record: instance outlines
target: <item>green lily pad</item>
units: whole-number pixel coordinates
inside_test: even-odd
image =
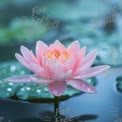
[[[19,63],[15,61],[14,62],[10,62],[2,63],[0,65],[0,97],[2,98],[6,98],[10,97],[14,95],[19,85],[20,84],[15,83],[11,83],[4,80],[1,80],[6,78],[8,77],[21,75],[30,74],[30,71],[28,70]]]
[[[2,79],[13,76],[23,75],[30,74],[30,71],[28,70],[18,62],[16,61],[10,61],[12,62],[8,62],[2,63],[0,65],[0,79]]]
[[[19,63],[15,61],[12,62],[10,62],[2,63],[0,66],[0,79],[1,77],[0,84],[0,98],[10,98],[16,100],[22,100],[34,102],[46,102],[53,101],[53,95],[49,93],[49,92],[46,85],[41,85],[33,83],[18,83],[8,82],[2,79],[4,79],[8,77],[14,76],[23,75],[31,74],[32,73],[25,68]],[[71,87],[72,86],[67,86],[67,90],[65,92],[61,97],[61,100],[64,100],[76,95],[78,95],[82,93],[84,93],[80,91]],[[87,79],[87,82],[91,83],[92,85],[96,85],[96,81],[94,77],[93,79]]]
[[[6,98],[10,97],[14,95],[16,90],[17,90],[18,85],[14,83],[9,83],[5,81],[0,81],[0,97],[2,98]]]

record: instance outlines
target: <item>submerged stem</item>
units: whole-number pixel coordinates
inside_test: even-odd
[[[60,100],[58,96],[54,96],[54,105],[55,117],[55,122],[60,122],[60,117],[59,104],[59,100]]]

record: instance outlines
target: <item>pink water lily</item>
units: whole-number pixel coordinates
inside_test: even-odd
[[[28,50],[25,46],[21,46],[21,50],[22,56],[16,52],[15,56],[20,63],[30,70],[35,73],[34,75],[22,76],[8,78],[5,80],[12,82],[32,82],[40,84],[44,84],[47,85],[49,92],[55,96],[59,96],[63,94],[66,88],[67,84],[68,84],[77,89],[81,91],[91,93],[95,93],[96,89],[91,85],[84,81],[83,79],[93,77],[109,69],[111,67],[107,65],[95,66],[97,67],[92,67],[92,65],[97,53],[96,49],[85,56],[86,49],[86,45],[82,48],[81,49],[78,41],[74,41],[69,47],[65,48],[63,44],[61,44],[57,39],[54,43],[48,46],[43,42],[41,41],[37,41],[35,55],[34,55],[32,51]]]

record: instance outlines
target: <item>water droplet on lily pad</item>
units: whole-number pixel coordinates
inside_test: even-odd
[[[21,70],[23,71],[20,71],[20,74],[23,75],[25,74],[25,71]]]
[[[7,84],[10,86],[12,86],[15,85],[11,82]]]
[[[25,89],[23,88],[19,89],[22,91],[25,91]]]
[[[44,89],[45,92],[48,92],[48,90],[46,86]]]
[[[16,70],[16,65],[11,65],[10,67],[10,71],[13,72],[17,71]]]
[[[28,91],[32,89],[29,87],[27,87],[26,90],[28,90]]]
[[[41,90],[39,89],[36,90],[37,93],[41,93]]]
[[[12,91],[12,88],[7,88],[7,92],[8,90],[9,92]]]

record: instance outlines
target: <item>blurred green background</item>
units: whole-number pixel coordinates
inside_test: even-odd
[[[108,64],[117,66],[122,64],[122,41],[121,43],[122,37],[121,33],[122,31],[122,0],[91,0],[93,1],[87,0],[50,0],[52,1],[46,0],[11,0],[13,1],[7,0],[1,0],[0,3],[0,63],[7,60],[11,60],[15,59],[14,57],[14,53],[19,51],[20,45],[25,45],[30,49],[34,49],[35,43],[37,40],[41,40],[49,44],[53,42],[57,39],[67,46],[74,40],[79,40],[81,47],[85,45],[87,46],[87,52],[88,52],[96,48],[98,49],[98,54],[96,59],[95,64]]]

